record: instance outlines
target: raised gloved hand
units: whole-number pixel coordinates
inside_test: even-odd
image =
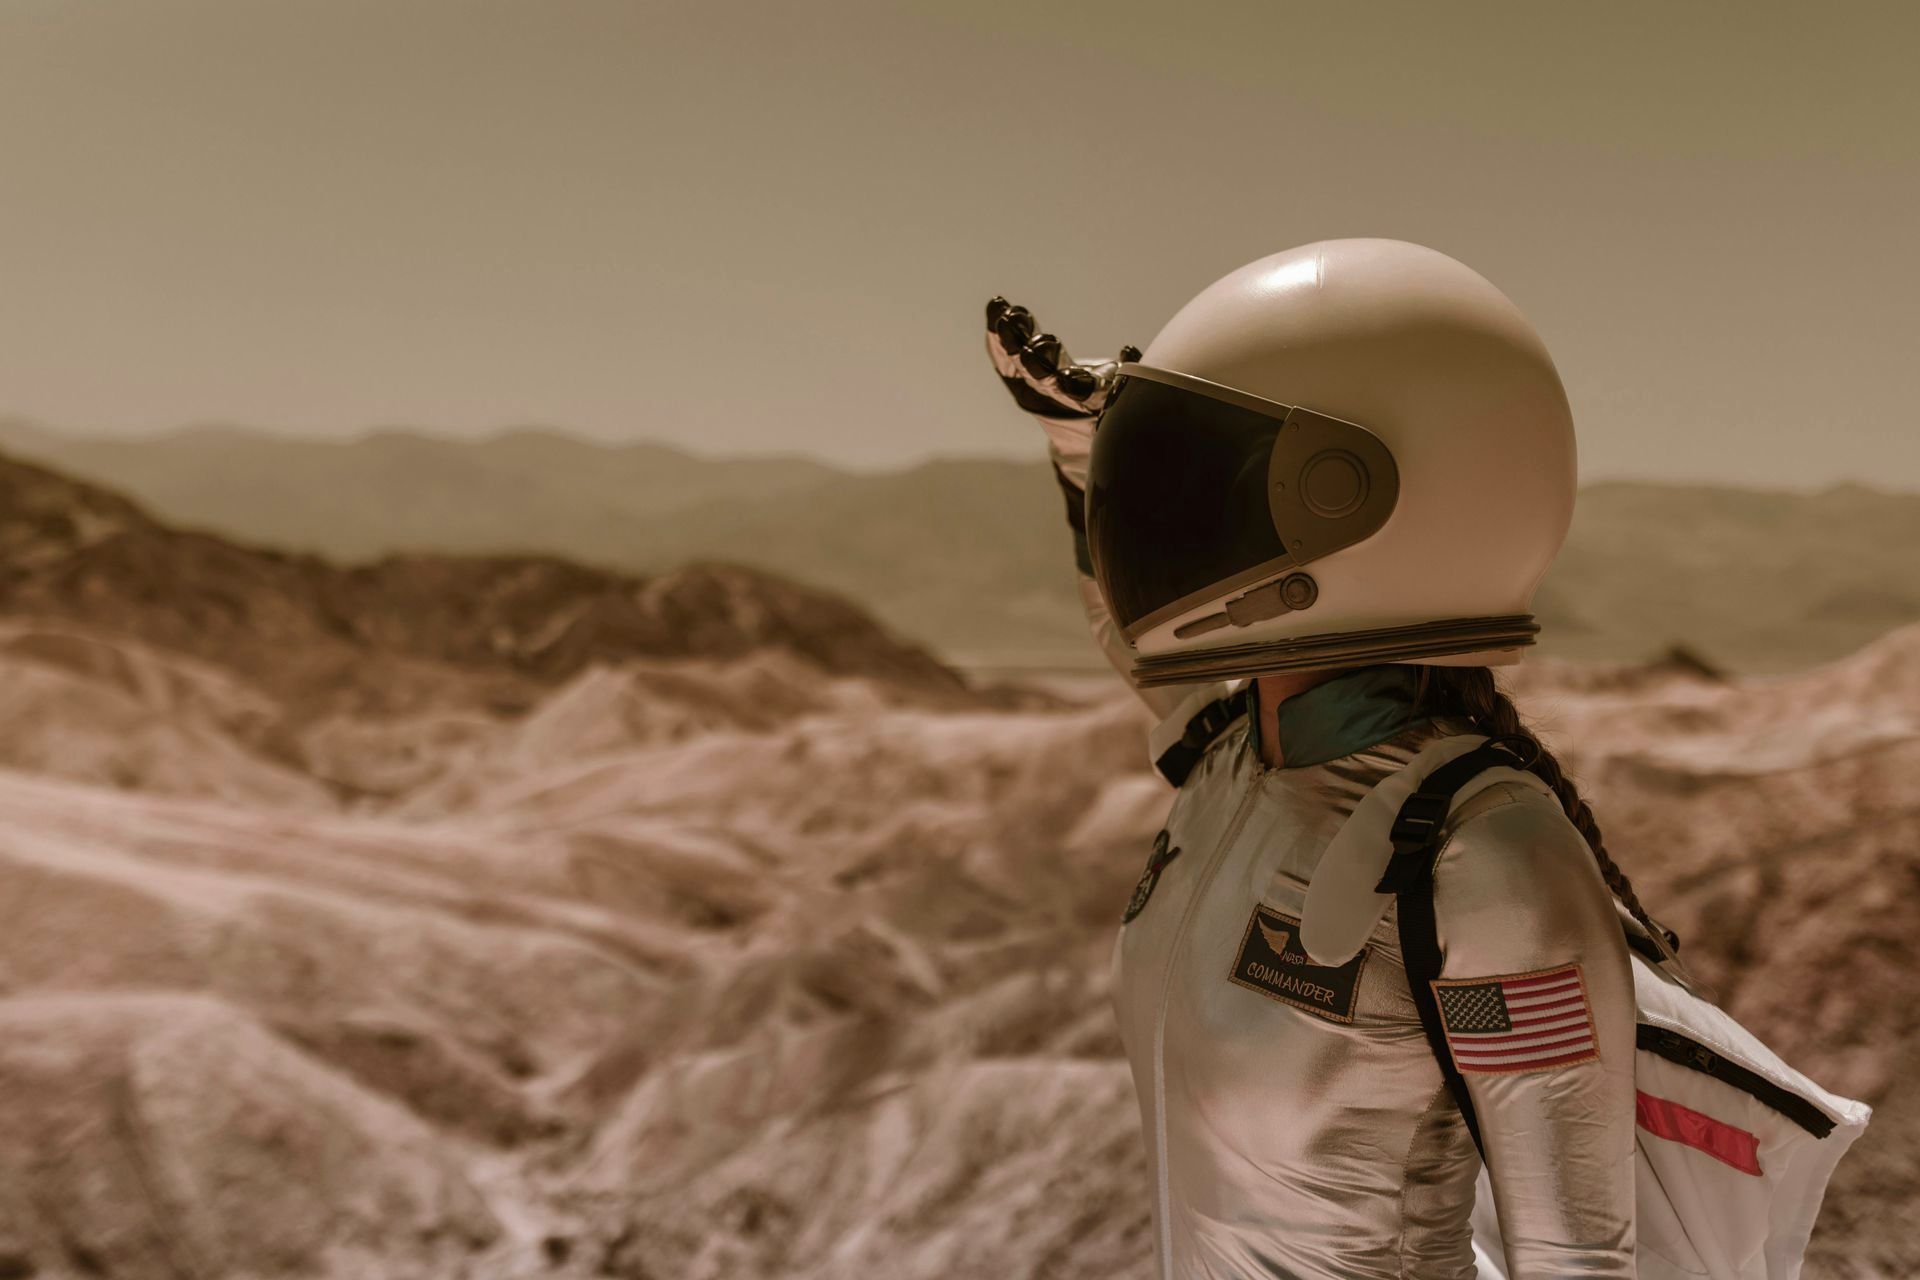
[[[1039,333],[1031,312],[996,296],[986,305],[987,347],[992,364],[1020,408],[1037,419],[1048,435],[1050,457],[1063,480],[1077,490],[1084,489],[1094,422],[1112,392],[1119,364],[1140,359],[1138,348],[1125,346],[1114,361],[1074,362],[1053,334]]]

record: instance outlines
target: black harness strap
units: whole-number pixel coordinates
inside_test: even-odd
[[[1155,761],[1155,768],[1175,787],[1181,786],[1208,748],[1233,720],[1250,708],[1250,691],[1254,686],[1250,684],[1238,691],[1209,703],[1189,719],[1180,739],[1162,753]]]
[[[1477,1148],[1485,1156],[1475,1107],[1463,1076],[1453,1062],[1432,982],[1440,977],[1442,963],[1433,896],[1433,870],[1440,846],[1440,836],[1455,793],[1475,776],[1493,767],[1527,768],[1538,751],[1527,739],[1495,738],[1436,769],[1403,804],[1390,831],[1394,853],[1375,892],[1395,894],[1400,947],[1410,990],[1432,1053]]]
[[[1700,1072],[1739,1090],[1780,1114],[1817,1138],[1826,1138],[1835,1129],[1835,1121],[1817,1105],[1727,1058],[1695,1040],[1678,1032],[1646,1023],[1638,1023],[1636,1034],[1637,1048],[1657,1055],[1678,1065]]]

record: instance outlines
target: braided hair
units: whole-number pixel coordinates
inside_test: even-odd
[[[1538,756],[1529,769],[1551,788],[1574,827],[1586,841],[1609,889],[1663,952],[1678,946],[1678,938],[1654,922],[1641,904],[1629,878],[1611,858],[1592,810],[1558,760],[1525,722],[1512,698],[1498,686],[1492,671],[1485,667],[1442,667],[1422,665],[1415,695],[1415,712],[1458,716],[1472,723],[1476,730],[1491,737],[1520,736],[1538,746]]]

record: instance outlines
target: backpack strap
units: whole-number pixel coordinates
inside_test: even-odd
[[[1181,786],[1210,746],[1237,717],[1251,710],[1250,683],[1238,690],[1208,703],[1189,719],[1181,737],[1155,759],[1155,768],[1173,787]]]
[[[1375,891],[1395,894],[1400,948],[1410,990],[1431,1050],[1477,1150],[1486,1158],[1476,1111],[1464,1078],[1453,1063],[1432,982],[1440,977],[1442,963],[1434,904],[1433,873],[1454,794],[1478,774],[1495,767],[1527,769],[1539,755],[1537,745],[1522,737],[1494,738],[1437,768],[1401,806],[1390,833],[1394,852]]]

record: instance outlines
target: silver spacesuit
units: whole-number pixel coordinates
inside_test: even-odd
[[[1113,998],[1138,1097],[1150,1165],[1157,1268],[1163,1280],[1474,1276],[1632,1276],[1734,1280],[1797,1276],[1828,1176],[1871,1113],[1800,1075],[1690,985],[1665,933],[1621,886],[1618,902],[1558,796],[1565,780],[1484,669],[1518,663],[1539,630],[1532,599],[1569,530],[1577,481],[1572,411],[1545,345],[1509,297],[1446,254],[1396,240],[1329,240],[1247,262],[1193,296],[1146,346],[1105,361],[1075,362],[1026,310],[997,298],[987,305],[988,354],[1012,398],[1044,428],[1074,534],[1082,600],[1098,646],[1154,712],[1147,756],[1178,792],[1124,912],[1113,955]],[[1298,690],[1261,717],[1252,680]],[[1422,676],[1424,663],[1470,669]]]
[[[1181,1280],[1265,1277],[1452,1277],[1474,1275],[1469,1223],[1480,1161],[1429,1047],[1402,968],[1392,908],[1355,959],[1334,969],[1313,965],[1296,937],[1307,885],[1328,842],[1364,794],[1450,725],[1410,717],[1404,668],[1382,667],[1335,678],[1280,705],[1284,768],[1261,765],[1253,717],[1242,715],[1205,753],[1183,783],[1114,951],[1114,1001],[1136,1086],[1150,1162],[1160,1275]],[[1511,1277],[1633,1275],[1634,1004],[1626,945],[1613,903],[1584,843],[1552,799],[1515,784],[1495,784],[1462,810],[1435,869],[1435,906],[1447,980],[1466,990],[1573,970],[1558,986],[1586,1001],[1538,999],[1572,1013],[1539,1021],[1541,1034],[1503,1037],[1479,1060],[1455,1044],[1478,1114]],[[1509,995],[1507,1025],[1520,1027],[1528,1000]],[[1375,740],[1395,708],[1400,725]]]
[[[1305,293],[1311,317],[1399,315],[1369,301],[1329,307],[1341,262],[1359,261],[1388,297],[1421,271],[1453,268],[1358,241],[1291,257],[1213,290],[1255,301],[1217,321],[1200,298],[1203,338],[1226,353],[1215,368],[1172,342],[1196,326],[1178,318],[1157,341],[1210,382],[1140,364],[1131,348],[1117,362],[1077,365],[1017,307],[990,305],[988,349],[1011,393],[1045,428],[1075,537],[1082,600],[1097,644],[1157,716],[1147,753],[1180,787],[1127,910],[1113,952],[1113,996],[1149,1150],[1158,1270],[1164,1280],[1474,1276],[1471,1218],[1482,1161],[1428,1040],[1405,973],[1393,906],[1351,960],[1314,964],[1299,940],[1305,894],[1323,852],[1362,798],[1439,736],[1470,730],[1415,711],[1415,654],[1486,652],[1500,662],[1531,637],[1523,606],[1549,556],[1492,543],[1478,551],[1485,602],[1451,632],[1398,626],[1419,586],[1407,574],[1454,520],[1418,481],[1452,460],[1392,431],[1395,408],[1383,402],[1356,427],[1219,386],[1246,380],[1244,353],[1276,296]],[[1434,916],[1444,962],[1435,988],[1451,1056],[1474,1101],[1510,1277],[1632,1276],[1634,1271],[1635,1002],[1622,922],[1590,850],[1555,800],[1540,789],[1498,781],[1456,811],[1433,872]],[[1558,545],[1571,501],[1570,428],[1524,334],[1507,345],[1521,374],[1484,403],[1450,391],[1448,348],[1400,320],[1356,330],[1416,335],[1408,367],[1424,364],[1440,392],[1406,402],[1457,410],[1456,441],[1514,414],[1488,485],[1513,490],[1533,470],[1565,488],[1530,508],[1534,543]],[[1218,462],[1218,502],[1196,501],[1196,475],[1110,474],[1107,575],[1098,581],[1088,543],[1102,506],[1088,497],[1094,416],[1129,375],[1164,422],[1130,421],[1151,468]],[[1353,667],[1279,704],[1282,767],[1265,767],[1244,694],[1248,680],[1202,680],[1247,652],[1268,668]],[[1380,360],[1288,338],[1261,348],[1262,360],[1311,352],[1287,377],[1333,406],[1374,393]],[[1328,547],[1408,537],[1420,518],[1438,522],[1345,583],[1337,559],[1259,528],[1268,506],[1245,479],[1265,477],[1276,524],[1311,535],[1319,516],[1291,514],[1282,500],[1301,491],[1330,531]],[[1456,290],[1473,339],[1505,322],[1471,280]],[[1219,636],[1273,636],[1263,650],[1210,647]],[[1290,591],[1303,565],[1339,592]],[[1111,542],[1119,516],[1145,523],[1130,544]],[[1132,615],[1115,619],[1109,596],[1126,588]],[[1139,679],[1143,668],[1185,672],[1184,679]],[[1392,457],[1365,453],[1376,428]],[[1153,563],[1170,546],[1190,557],[1185,563]],[[1206,562],[1216,544],[1244,560]]]

